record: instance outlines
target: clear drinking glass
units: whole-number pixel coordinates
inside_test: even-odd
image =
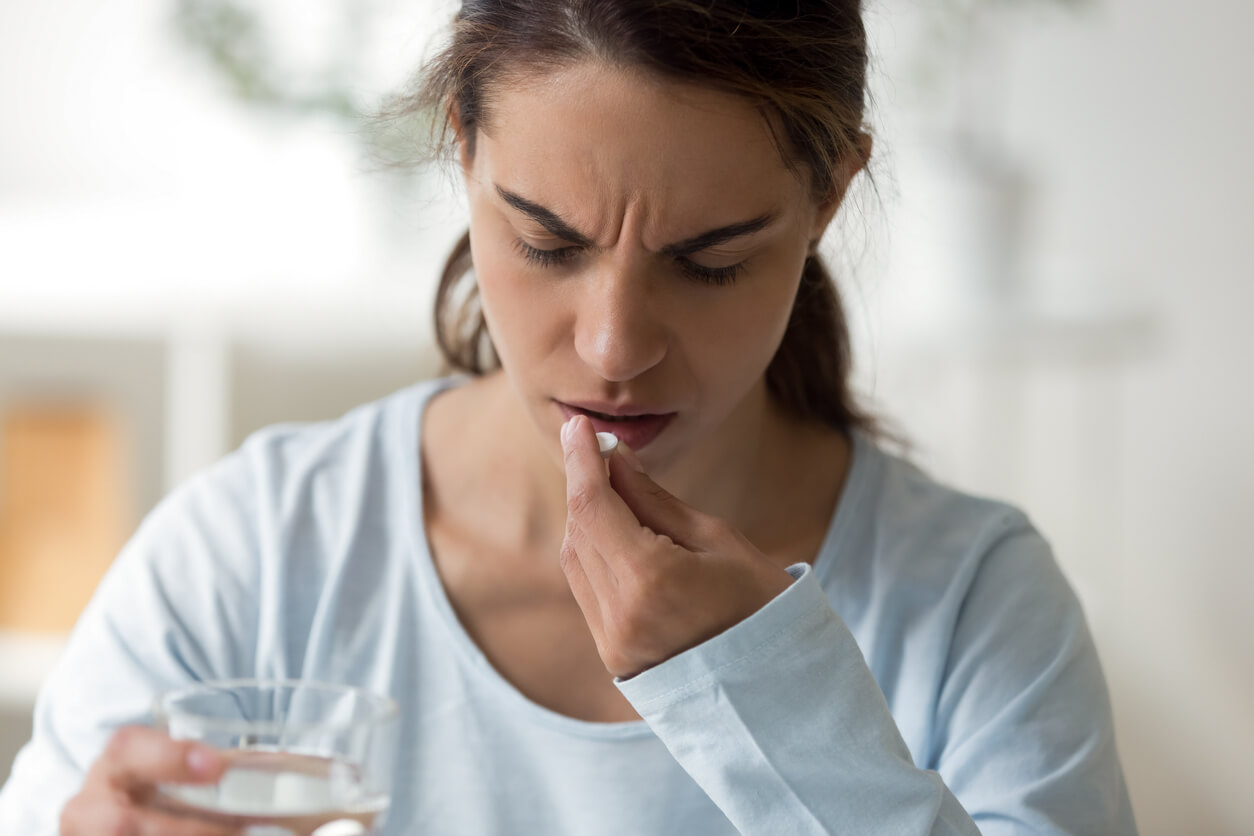
[[[398,710],[395,701],[355,687],[296,680],[240,680],[203,682],[159,695],[154,706],[155,724],[176,740],[194,740],[220,750],[231,764],[217,785],[161,785],[158,801],[167,810],[241,828],[250,836],[358,836],[381,833],[390,801],[392,776],[395,766]]]

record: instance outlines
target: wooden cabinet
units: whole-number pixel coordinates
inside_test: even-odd
[[[127,470],[131,463],[126,437],[118,416],[107,405],[86,400],[78,403],[37,402],[9,404],[0,411],[0,629],[45,632],[68,631],[124,541],[134,520],[135,491]]]

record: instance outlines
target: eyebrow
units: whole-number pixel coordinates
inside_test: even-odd
[[[663,246],[661,252],[672,257],[682,257],[733,239],[759,231],[775,220],[775,215],[768,213],[749,220],[735,223],[704,232],[679,242]],[[591,238],[577,231],[551,210],[524,198],[497,185],[496,190],[503,200],[514,208],[530,217],[554,235],[581,247],[594,247],[595,243]]]

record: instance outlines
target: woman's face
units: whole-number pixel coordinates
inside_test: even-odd
[[[646,413],[668,417],[593,423],[632,442],[646,465],[663,471],[697,447],[727,435],[744,413],[765,403],[764,373],[784,333],[810,241],[819,239],[838,202],[816,205],[797,176],[786,168],[762,118],[747,101],[721,92],[668,82],[589,62],[505,88],[493,99],[490,124],[477,135],[474,158],[462,157],[468,191],[472,253],[485,318],[501,363],[529,416],[560,463],[559,429],[577,403],[605,413]]]

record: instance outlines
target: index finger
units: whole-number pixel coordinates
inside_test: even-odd
[[[114,734],[100,759],[96,762],[92,772],[112,786],[129,793],[148,788],[159,783],[211,783],[218,780],[227,767],[227,760],[210,747],[191,741],[175,741],[159,730],[140,726],[124,727]]]
[[[628,506],[611,485],[591,421],[583,416],[575,416],[563,426],[562,437],[567,485],[568,513],[588,538],[607,559],[634,555],[641,546],[640,534],[643,528]]]

